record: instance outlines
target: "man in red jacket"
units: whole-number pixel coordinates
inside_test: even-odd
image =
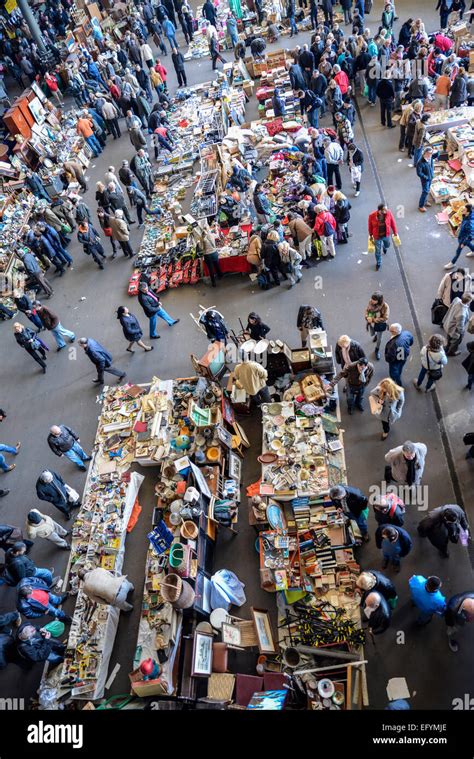
[[[378,205],[377,210],[368,215],[368,227],[369,237],[375,246],[376,270],[381,269],[382,257],[382,249],[385,254],[390,246],[390,238],[391,234],[397,235],[397,229],[393,215],[384,203]]]

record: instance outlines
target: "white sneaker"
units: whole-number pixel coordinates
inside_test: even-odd
[[[474,252],[470,252],[466,254],[466,257],[474,257]]]
[[[444,265],[444,269],[450,269],[456,267],[454,266],[456,265],[451,262],[447,263],[449,264]]]
[[[356,191],[354,195],[356,197],[358,197],[360,195],[360,191]]]

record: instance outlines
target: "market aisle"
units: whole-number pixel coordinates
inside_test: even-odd
[[[289,292],[282,288],[263,293],[241,276],[228,277],[216,291],[201,283],[163,295],[166,309],[182,320],[176,332],[163,325],[160,340],[151,356],[127,354],[114,309],[121,303],[127,303],[145,325],[139,305],[125,294],[130,265],[123,257],[107,264],[106,272],[98,272],[76,243],[71,245],[75,269],[59,282],[51,304],[65,325],[83,335],[95,337],[111,350],[117,365],[125,368],[131,381],[148,381],[154,373],[167,378],[190,375],[189,353],[205,351],[207,341],[188,317],[201,304],[220,308],[233,328],[253,309],[272,327],[271,338],[281,337],[297,347],[296,313],[301,302],[315,303],[323,311],[332,343],[345,331],[371,349],[364,328],[363,313],[370,293],[379,287],[386,291],[393,317],[413,332],[414,326],[393,249],[377,275],[371,259],[363,254],[367,246],[366,218],[380,199],[367,161],[362,195],[353,202],[346,172],[343,185],[353,204],[350,245],[339,249],[337,258],[305,273],[304,281]],[[47,377],[38,374],[32,361],[16,349],[8,322],[3,324],[0,335],[3,373],[2,405],[10,415],[2,426],[2,442],[24,441],[16,470],[2,479],[2,487],[10,487],[12,492],[2,503],[2,521],[20,524],[29,507],[36,504],[33,482],[45,466],[55,467],[74,486],[82,490],[83,476],[75,473],[70,464],[54,458],[44,442],[50,425],[58,420],[77,428],[87,448],[94,438],[98,411],[90,366],[83,355],[51,355]],[[415,540],[415,550],[397,579],[401,600],[391,629],[373,646],[368,644],[371,707],[383,707],[386,702],[384,690],[388,676],[406,675],[410,689],[418,691],[413,708],[449,708],[453,697],[469,691],[468,675],[473,663],[466,643],[457,658],[448,651],[441,621],[420,632],[412,629],[413,612],[407,605],[406,582],[415,569],[438,573],[444,580],[447,594],[470,587],[470,567],[465,550],[455,546],[451,560],[440,563],[432,548]],[[430,333],[429,310],[445,258],[445,251],[432,251],[432,239],[444,241],[445,230],[436,228],[430,214],[421,220],[416,212],[417,180],[405,163],[397,164],[396,135],[378,127],[378,110],[363,107],[363,119],[391,207],[403,201],[410,203],[406,224],[413,229],[400,232],[404,243],[410,231],[410,245],[402,250],[424,334]],[[432,399],[408,390],[404,417],[385,444],[379,441],[379,424],[367,414],[349,419],[344,413],[349,482],[366,490],[382,476],[384,451],[408,438],[425,441],[429,447],[426,480],[437,499],[432,507],[454,499]],[[246,584],[248,605],[274,607],[274,598],[260,590],[253,530],[246,527],[243,508],[239,536],[219,544],[217,565],[234,569]],[[135,603],[139,609],[146,541],[151,512],[151,488],[148,483],[139,496],[144,509],[135,531],[128,537],[124,570],[137,587]],[[138,611],[121,619],[112,662],[123,665],[109,693],[126,692],[136,637]],[[111,163],[119,168],[122,158],[133,155],[127,135],[118,142],[110,142],[100,161],[88,171],[91,181],[86,200],[94,211],[95,185]],[[0,694],[11,697],[33,693],[40,675],[38,669],[21,679],[13,666],[1,677]],[[462,412],[455,359],[446,373],[442,405],[455,423]],[[67,557],[39,544],[35,550],[36,563],[63,571]],[[212,73],[209,59],[188,65],[189,82],[206,81]],[[245,482],[253,480],[258,472],[254,459],[260,448],[260,438],[256,438],[246,458]],[[360,551],[362,566],[379,566],[379,556],[373,543]],[[419,368],[416,350],[406,370],[406,387]],[[14,591],[5,589],[2,611],[10,610],[15,599]],[[398,11],[401,21],[413,13],[405,0],[399,0]],[[427,19],[436,17],[428,3],[419,4],[417,13]],[[411,247],[423,261],[423,282],[419,282],[419,264],[410,260]],[[405,646],[394,643],[397,629],[406,632]],[[456,463],[463,478],[467,467],[456,450]],[[375,368],[377,380],[387,375],[383,362]],[[259,430],[259,421],[255,416],[244,428]],[[382,3],[377,3],[368,21],[378,18]],[[418,513],[408,516],[409,529],[420,519]],[[322,276],[322,289],[315,289],[314,276]],[[301,45],[310,36],[300,34],[295,41]],[[131,243],[136,244],[139,232],[134,231]],[[431,232],[439,232],[440,238],[426,237]],[[173,89],[175,78],[171,70],[170,85]],[[361,145],[360,123],[356,137]]]

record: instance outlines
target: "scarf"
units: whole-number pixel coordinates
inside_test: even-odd
[[[415,456],[415,458],[411,460],[407,460],[407,470],[406,481],[409,486],[413,485],[415,479],[416,469],[416,465],[417,461]]]

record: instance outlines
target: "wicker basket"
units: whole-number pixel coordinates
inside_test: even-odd
[[[208,681],[208,698],[220,701],[231,701],[235,684],[235,676],[232,674],[222,674],[212,673]]]

